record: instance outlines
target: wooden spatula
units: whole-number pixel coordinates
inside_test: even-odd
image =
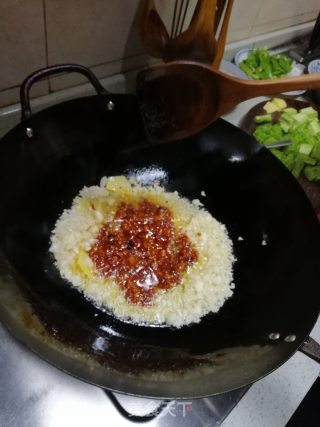
[[[224,53],[227,36],[228,27],[231,15],[233,4],[233,0],[228,0],[223,3],[226,3],[226,8],[219,35],[218,39],[217,40],[217,47],[213,63],[212,62],[212,67],[216,69],[219,69],[220,64],[222,60]]]
[[[154,0],[143,0],[141,5],[140,16],[140,32],[143,45],[147,52],[155,57],[161,57],[165,62],[180,59],[204,62],[210,64],[214,61],[217,49],[217,43],[215,37],[215,31],[218,27],[223,14],[226,0],[198,0],[193,16],[188,28],[183,31],[186,13],[189,6],[189,0],[185,4],[183,0],[180,2],[175,1],[175,10],[172,25],[172,29],[170,37],[163,22],[156,9]],[[178,2],[180,6],[178,9]]]
[[[210,64],[214,59],[217,48],[214,32],[214,28],[217,0],[201,0],[198,4],[189,27],[183,32],[174,38],[170,39],[167,45],[164,57],[165,62],[166,61],[181,59],[185,59],[202,62]]]
[[[171,63],[157,65],[141,71],[137,78],[137,91],[142,115],[146,129],[151,139],[170,141],[185,138],[197,133],[242,101],[258,96],[275,94],[287,91],[302,89],[320,89],[320,73],[273,80],[263,80],[257,81],[240,79],[224,73],[204,64],[187,61],[176,61]]]
[[[155,57],[159,58],[163,57],[165,50],[170,38],[166,28],[157,11],[153,0],[144,0],[141,7],[140,16],[140,30],[142,42],[145,49],[149,54]]]

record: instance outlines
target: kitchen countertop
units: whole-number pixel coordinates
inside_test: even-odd
[[[293,357],[277,370],[253,385],[221,425],[225,427],[284,427],[316,379],[319,375],[319,365],[298,351]],[[94,420],[91,416],[86,418],[84,408],[90,411],[90,402],[102,400],[101,391],[95,387],[88,385],[84,385],[88,396],[86,406],[81,410],[82,418],[72,416],[72,410],[78,410],[77,401],[81,398],[76,379],[70,379],[64,373],[58,373],[60,383],[61,381],[60,393],[64,393],[64,383],[67,391],[72,391],[73,399],[67,399],[68,407],[61,405],[56,413],[56,419],[51,419],[47,426],[58,427],[67,426],[71,427],[92,424],[101,424],[101,419],[106,419],[107,415],[102,405],[101,412],[95,413]],[[19,106],[13,106],[8,108],[0,110],[0,134],[2,135],[19,121]],[[260,97],[241,103],[223,118],[234,125],[238,125],[241,118],[251,107],[266,98]],[[12,415],[12,421],[7,427],[21,427],[30,425],[27,420],[28,402],[24,400],[24,408],[17,408],[17,413]],[[51,367],[47,378],[41,378],[42,365],[46,362],[39,361],[39,369],[33,372],[34,380],[43,383],[43,393],[50,393],[51,381]],[[29,359],[36,357],[24,348],[19,346],[20,355],[24,357],[20,364],[21,374],[21,389],[26,381],[23,371],[24,367],[30,370]],[[33,103],[35,110],[39,109],[43,105],[47,105],[61,100],[61,94],[51,95]],[[88,85],[84,85],[82,91],[78,88],[65,91],[69,98],[80,95],[84,92],[90,92]],[[319,319],[310,335],[316,340],[320,342],[320,321]],[[119,92],[123,86],[121,81],[114,79],[112,90]],[[43,399],[42,393],[30,394],[27,399],[39,400]],[[4,338],[10,341],[11,337],[3,330]],[[39,410],[44,414],[45,409],[40,405]],[[62,404],[62,400],[50,404]],[[0,384],[0,391],[6,392]],[[110,78],[106,86],[110,88]],[[77,424],[73,424],[75,420],[79,420]],[[26,411],[25,418],[22,410]],[[14,418],[19,414],[20,419]],[[4,370],[0,375],[5,375]],[[19,400],[15,403],[19,406]]]

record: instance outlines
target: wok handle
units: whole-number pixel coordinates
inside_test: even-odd
[[[302,352],[317,362],[320,363],[320,344],[310,337],[308,337],[299,349]]]
[[[37,70],[25,78],[21,85],[20,90],[21,114],[21,120],[26,120],[32,116],[29,93],[31,88],[33,84],[42,79],[49,76],[62,73],[67,73],[74,72],[79,73],[85,76],[94,87],[98,95],[106,95],[109,93],[101,84],[98,79],[93,72],[89,69],[83,66],[76,64],[59,64]]]
[[[162,401],[156,409],[150,413],[145,415],[140,416],[138,415],[134,415],[130,413],[121,405],[119,401],[114,395],[111,391],[104,390],[107,395],[118,411],[124,418],[132,422],[139,423],[143,423],[151,421],[161,414],[168,406],[170,402],[171,401]]]

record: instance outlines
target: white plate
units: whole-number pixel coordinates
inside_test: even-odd
[[[249,52],[253,50],[249,48],[244,48],[236,53],[234,60],[235,64],[239,67],[240,63],[248,57],[249,53]],[[287,77],[290,77],[302,75],[304,72],[305,68],[302,64],[298,64],[294,62],[293,65],[294,63],[292,70],[287,75]],[[298,91],[283,92],[284,95],[294,96],[298,96],[301,95],[307,91],[305,90],[296,90]],[[272,53],[272,49],[268,52]]]
[[[241,62],[247,58],[249,54],[249,52],[253,50],[254,49],[246,48],[245,48],[237,52],[234,58],[235,65],[239,67]]]

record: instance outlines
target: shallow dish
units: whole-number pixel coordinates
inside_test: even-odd
[[[238,66],[231,62],[224,60],[222,60],[220,68],[220,70],[228,74],[244,79],[248,79],[248,77]]]
[[[244,48],[236,53],[234,60],[235,64],[240,68],[240,63],[247,58],[249,54],[253,49],[249,48]],[[298,64],[294,62],[294,64],[292,70],[287,75],[287,77],[290,77],[302,75],[304,73],[305,69],[304,65],[300,64]],[[305,90],[298,90],[296,91],[285,92],[282,94],[286,95],[291,96],[297,96],[301,95],[307,91]],[[247,76],[248,80],[249,79],[251,78]],[[272,50],[270,50],[270,53],[272,53]]]
[[[314,208],[318,214],[320,207],[320,182],[318,181],[313,182],[309,181],[302,175],[299,175],[298,181],[306,193]],[[267,101],[264,101],[257,104],[251,108],[243,118],[240,124],[241,129],[252,136],[257,126],[254,121],[254,116],[265,114],[263,107]],[[284,97],[288,107],[299,109],[304,108],[311,106],[315,109],[320,113],[320,106],[300,100],[296,100],[288,97]]]

